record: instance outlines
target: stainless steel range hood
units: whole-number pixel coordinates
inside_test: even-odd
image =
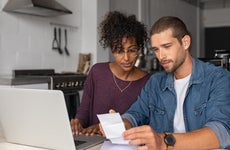
[[[67,14],[72,14],[72,12],[63,6],[55,0],[8,0],[8,1],[5,6],[4,5],[3,11],[26,14],[40,16],[45,17],[49,17],[62,15]]]

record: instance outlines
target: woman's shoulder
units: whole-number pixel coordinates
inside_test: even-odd
[[[102,63],[97,63],[92,66],[90,70],[90,73],[94,73],[93,74],[95,73],[98,74],[99,72],[99,74],[108,72],[109,70],[109,63],[108,62],[104,62]]]
[[[97,63],[92,66],[91,69],[96,69],[96,70],[100,69],[104,69],[109,67],[109,63],[107,62],[103,62],[101,63]]]

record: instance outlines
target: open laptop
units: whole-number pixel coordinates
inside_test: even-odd
[[[59,150],[75,150],[86,149],[93,146],[103,142],[106,138],[99,136],[85,136],[81,135],[73,138],[64,97],[62,91],[54,90],[23,89],[13,88],[0,88],[0,125],[2,126],[5,138],[7,142],[31,146],[36,147]],[[76,142],[79,145],[75,146]]]

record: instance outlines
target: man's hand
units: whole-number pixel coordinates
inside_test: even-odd
[[[137,150],[143,150],[141,149],[150,150],[154,150],[152,149],[161,150],[166,149],[166,146],[163,140],[163,134],[157,134],[149,125],[145,125],[143,126],[137,127],[126,130],[123,134],[124,139],[129,140],[130,140],[129,144],[132,145],[139,145],[137,148]]]

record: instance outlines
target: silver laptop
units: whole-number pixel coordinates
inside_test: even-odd
[[[0,88],[0,124],[3,129],[3,134],[7,142],[43,148],[59,150],[66,150],[85,149],[103,142],[106,138],[99,136],[85,136],[73,137],[71,129],[66,106],[64,96],[62,91],[54,90],[23,89],[13,88]]]

